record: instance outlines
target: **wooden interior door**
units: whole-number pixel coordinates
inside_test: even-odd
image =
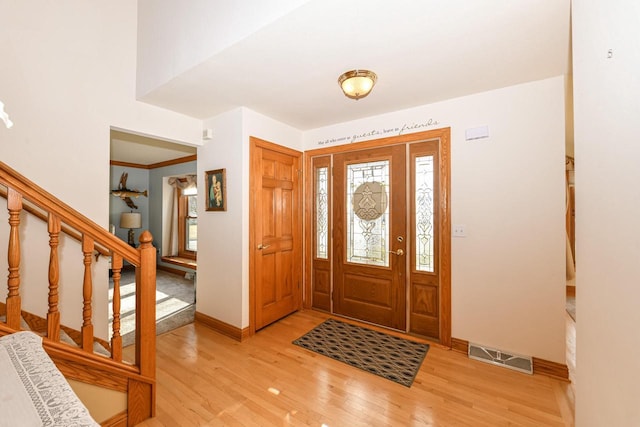
[[[301,301],[301,281],[302,267],[300,201],[300,171],[301,153],[260,140],[252,137],[252,189],[253,203],[251,209],[251,217],[253,236],[250,240],[253,263],[253,305],[255,324],[255,331],[299,309]]]
[[[406,205],[406,162],[405,145],[392,146],[337,154],[334,156],[333,175],[333,246],[334,268],[333,311],[337,314],[404,331],[406,327]]]

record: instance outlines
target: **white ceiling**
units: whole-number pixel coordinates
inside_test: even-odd
[[[244,106],[304,130],[535,80],[566,74],[570,63],[570,0],[368,0],[312,0],[143,97],[143,101],[199,118],[205,119],[239,106]],[[378,76],[378,83],[369,97],[358,101],[345,98],[336,82],[341,73],[356,68],[372,69]]]
[[[305,130],[527,82],[570,73],[570,0],[350,0],[310,0],[305,4],[147,94],[139,100],[198,118],[206,119],[233,108],[244,106],[301,130]],[[336,82],[341,73],[356,68],[373,70],[378,76],[378,81],[369,97],[357,101],[345,98]]]
[[[111,130],[111,143],[110,160],[114,161],[130,163],[141,165],[149,165],[175,159],[186,157],[196,154],[197,148],[190,146],[177,144],[119,131],[115,130]]]

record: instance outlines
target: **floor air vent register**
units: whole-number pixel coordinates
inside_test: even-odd
[[[469,358],[500,366],[529,374],[533,374],[532,358],[528,356],[517,355],[512,353],[504,352],[500,350],[481,346],[476,344],[469,343],[468,352]]]

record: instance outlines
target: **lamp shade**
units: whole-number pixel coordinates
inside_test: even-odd
[[[120,221],[120,228],[124,228],[133,229],[141,228],[142,224],[142,219],[140,213],[129,212],[129,213],[125,212],[121,214]]]
[[[374,72],[367,70],[352,70],[341,75],[338,80],[338,81],[346,97],[357,100],[368,95],[377,81],[377,76]]]

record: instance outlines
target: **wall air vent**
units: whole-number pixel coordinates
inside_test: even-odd
[[[515,370],[529,374],[533,374],[533,369],[532,358],[528,356],[517,355],[509,352],[505,352],[497,349],[493,349],[475,344],[469,343],[468,352],[469,358]]]

